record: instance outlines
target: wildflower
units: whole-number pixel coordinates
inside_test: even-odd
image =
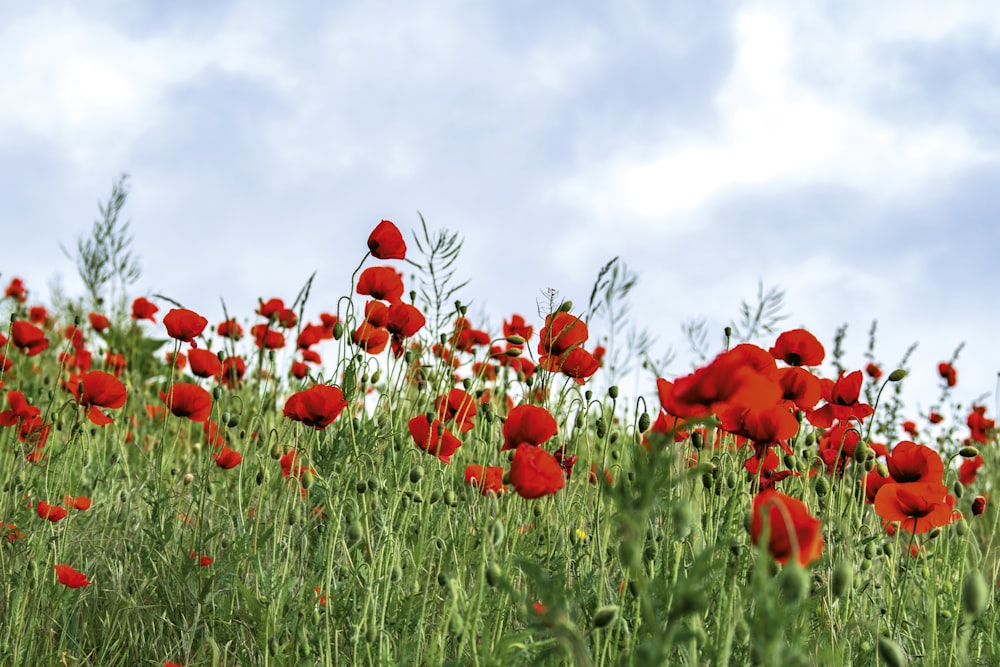
[[[387,301],[391,304],[400,302],[404,289],[401,274],[393,268],[384,266],[366,268],[359,277],[356,290],[359,295],[367,295],[379,300]]]
[[[503,468],[496,466],[469,465],[465,468],[464,477],[466,483],[474,486],[479,489],[482,495],[487,495],[492,492],[498,495],[503,493],[507,490],[503,483]]]
[[[68,514],[66,509],[59,505],[51,505],[45,500],[37,502],[36,511],[40,519],[45,519],[53,523],[55,523],[65,518]]]
[[[747,407],[756,406],[766,407],[778,403],[783,392],[777,381],[778,372],[773,355],[753,344],[742,344],[719,355],[709,364],[698,369],[693,374],[676,379],[663,407],[672,415],[683,418],[703,416],[712,413],[719,413],[731,404]]]
[[[206,378],[220,376],[222,372],[222,364],[217,354],[203,349],[191,349],[188,353],[188,361],[190,365],[191,371],[195,376]]]
[[[821,383],[817,377],[804,368],[792,366],[778,370],[778,382],[782,391],[782,400],[791,404],[792,409],[805,411],[812,410],[822,397]]]
[[[347,405],[342,389],[335,386],[319,384],[293,394],[287,399],[282,413],[289,418],[320,430],[324,429],[336,419]]]
[[[371,233],[367,242],[370,254],[379,260],[404,259],[407,248],[404,240],[399,230],[393,222],[382,219]]]
[[[754,544],[758,544],[766,532],[768,537],[767,549],[782,566],[793,560],[803,568],[820,557],[824,544],[820,520],[812,516],[802,502],[772,489],[767,489],[754,497],[750,533]]]
[[[215,461],[217,466],[223,469],[230,469],[235,467],[241,463],[242,459],[242,455],[237,451],[233,450],[224,444],[220,451],[211,456]]]
[[[233,318],[229,319],[219,323],[216,328],[216,333],[220,336],[236,340],[241,339],[243,332],[241,325]]]
[[[110,325],[109,319],[105,316],[97,313],[92,312],[88,314],[88,319],[91,326],[96,332],[102,332],[108,329]]]
[[[212,408],[212,398],[210,393],[200,386],[189,383],[175,383],[170,389],[169,395],[161,391],[159,395],[161,399],[175,416],[188,418],[195,422],[202,422],[209,418]]]
[[[120,353],[112,353],[109,349],[105,356],[105,367],[110,372],[119,377],[127,365],[127,359]]]
[[[464,390],[457,388],[452,388],[447,395],[439,396],[435,401],[435,407],[441,421],[453,420],[457,429],[464,434],[474,427],[473,419],[477,412],[477,406],[474,398]]]
[[[89,497],[83,496],[79,496],[75,497],[68,494],[64,496],[64,505],[65,505],[76,510],[83,511],[87,510],[92,506],[92,501]]]
[[[933,424],[937,424],[943,421],[943,416],[935,411],[931,411],[928,415],[928,421]]]
[[[132,304],[131,318],[137,320],[146,319],[155,323],[155,313],[160,309],[155,305],[144,297],[138,297]]]
[[[591,466],[588,480],[592,484],[597,484],[600,480],[600,478],[596,464],[591,464]],[[603,476],[605,483],[609,486],[614,486],[614,480],[609,470],[604,469]]]
[[[821,364],[825,356],[825,351],[822,345],[813,334],[804,329],[794,329],[783,333],[779,335],[774,346],[769,351],[775,358],[783,361],[790,366],[817,366]]]
[[[164,316],[163,321],[169,336],[183,342],[189,343],[196,348],[195,337],[201,334],[208,324],[208,320],[194,311],[174,308]]]
[[[270,328],[268,324],[258,324],[251,327],[250,333],[254,336],[256,346],[260,348],[271,350],[284,348],[286,342],[284,336],[280,331]]]
[[[56,571],[58,580],[62,584],[69,588],[78,588],[92,584],[85,575],[68,565],[62,564],[58,564],[53,566]]]
[[[85,408],[89,408],[88,417],[95,425],[102,426],[111,423],[113,419],[104,414],[99,408],[117,409],[123,406],[127,397],[127,391],[125,385],[113,375],[103,371],[95,370],[83,374],[75,385],[71,383],[70,388],[71,392],[81,406]]]
[[[27,321],[17,320],[11,324],[11,343],[27,356],[34,356],[48,348],[49,342],[43,330]]]
[[[359,326],[352,336],[352,341],[367,353],[372,355],[376,355],[382,353],[389,342],[389,333],[385,328],[373,326],[372,324],[365,320]]]
[[[172,351],[168,351],[165,356],[167,364],[174,367],[178,371],[183,371],[187,364],[187,356],[181,352],[175,353]]]
[[[967,418],[967,425],[970,430],[970,440],[983,444],[987,443],[991,430],[996,426],[994,421],[985,417],[986,406],[973,406],[972,410]]]
[[[901,427],[911,438],[915,438],[919,437],[919,433],[915,422],[911,420],[906,421],[902,422]]]
[[[399,303],[389,306],[386,327],[391,335],[407,338],[414,335],[425,326],[426,321],[422,313],[414,306],[404,303]]]
[[[227,387],[231,389],[239,385],[246,371],[246,362],[241,356],[231,356],[225,358],[222,364],[222,369],[220,381]]]
[[[533,333],[533,327],[527,324],[522,315],[514,314],[509,321],[504,320],[503,327],[503,333],[504,337],[508,337],[516,335],[522,337],[525,341],[529,341]]]
[[[199,567],[206,567],[212,564],[214,560],[210,557],[205,555],[198,555],[193,551],[189,551],[189,557],[193,560],[197,560]]]
[[[813,425],[822,428],[827,428],[831,426],[834,420],[845,422],[852,418],[863,421],[875,412],[869,405],[859,402],[860,391],[863,381],[863,376],[860,370],[846,374],[842,373],[836,381],[824,378],[820,380],[823,399],[827,400],[826,404],[817,409],[807,413],[807,417]]]
[[[957,373],[954,367],[949,362],[942,362],[938,364],[938,372],[941,378],[944,379],[948,387],[954,387],[957,382]]]
[[[518,448],[522,444],[539,446],[557,434],[558,430],[557,422],[545,408],[538,406],[525,404],[516,407],[511,410],[503,426],[504,441],[500,451]]]
[[[875,510],[883,520],[890,523],[898,523],[904,528],[915,534],[921,534],[927,532],[933,528],[951,523],[953,516],[952,507],[946,500],[947,488],[941,483],[894,483],[884,485],[878,492],[875,499]]]
[[[931,448],[908,441],[901,441],[891,451],[887,457],[886,462],[892,479],[897,483],[912,483],[917,482],[941,484],[943,479],[944,465],[939,454]]]
[[[873,362],[869,362],[865,367],[865,371],[868,375],[868,376],[874,380],[877,380],[881,378],[883,374],[882,368]]]
[[[442,424],[441,420],[437,419],[430,422],[427,415],[417,415],[408,422],[408,427],[412,438],[417,446],[445,463],[450,463],[453,455],[462,445],[461,440]]]
[[[977,495],[973,500],[971,504],[971,511],[974,516],[982,515],[985,510],[986,504],[986,498],[981,495]]]
[[[45,326],[49,321],[48,312],[44,306],[36,305],[30,307],[29,312],[29,321],[40,326]]]
[[[28,291],[25,287],[22,279],[18,277],[14,277],[6,288],[4,294],[5,298],[11,298],[23,304],[26,300]]]
[[[981,455],[978,455],[971,459],[963,459],[959,467],[958,476],[959,482],[963,485],[967,486],[972,484],[975,480],[979,469],[983,466],[984,460]]]
[[[521,497],[528,499],[532,499],[556,493],[565,486],[566,478],[562,468],[553,455],[541,448],[530,444],[524,444],[517,447],[510,465],[510,483]]]

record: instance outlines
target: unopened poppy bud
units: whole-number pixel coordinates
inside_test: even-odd
[[[643,412],[639,417],[637,426],[640,433],[645,433],[649,428],[651,424],[651,418],[648,413]]]
[[[449,622],[449,631],[451,635],[458,637],[462,635],[464,628],[464,621],[461,615],[456,610],[452,612]]]
[[[381,369],[377,369],[371,376],[371,382],[372,384],[376,384],[380,380],[381,374]]]
[[[854,460],[859,463],[863,462],[867,459],[870,448],[865,444],[860,442],[855,446],[854,455]]]
[[[619,389],[617,385],[611,385],[608,390],[608,394],[611,399],[617,399],[619,394]]]
[[[984,496],[978,494],[973,500],[971,506],[971,511],[974,516],[982,515],[985,510],[986,504],[986,500]]]
[[[348,541],[352,543],[359,541],[363,535],[363,529],[359,520],[355,519],[349,523],[345,534]]]
[[[517,346],[524,345],[526,341],[521,335],[513,334],[505,337],[505,341],[513,345]]]
[[[619,609],[617,605],[606,605],[599,608],[595,614],[593,622],[593,627],[596,629],[600,629],[608,627],[617,620]]]
[[[817,478],[815,485],[815,491],[819,497],[823,497],[827,495],[830,489],[830,485],[829,482],[825,476],[821,476]]]
[[[889,478],[889,471],[887,465],[884,461],[879,461],[876,465],[876,470],[878,475],[883,478]]]
[[[335,340],[339,340],[342,336],[344,331],[342,323],[339,321],[334,324],[332,332]]]
[[[513,347],[505,350],[504,355],[508,357],[517,357],[521,355],[523,351],[522,348],[517,347]]]
[[[952,490],[957,499],[963,498],[964,491],[964,487],[960,481],[956,481],[953,485]]]
[[[307,489],[311,486],[315,479],[314,474],[311,469],[307,469],[303,471],[300,477],[300,483],[303,489]]]
[[[703,437],[701,433],[697,431],[693,431],[690,436],[692,445],[695,449],[701,449],[703,446]]]
[[[487,582],[491,587],[495,587],[502,581],[502,572],[499,566],[495,563],[488,563],[485,573]]]
[[[965,536],[968,531],[968,524],[964,517],[954,523],[956,533],[960,536]]]
[[[935,527],[927,533],[926,538],[927,540],[931,540],[935,539],[941,535],[942,531],[941,527]]]
[[[281,458],[284,453],[281,446],[276,444],[271,450],[270,455],[272,459],[277,460]]]
[[[895,641],[883,636],[879,636],[877,644],[877,648],[878,654],[882,661],[889,667],[906,667],[908,662],[902,649]]]
[[[223,391],[221,386],[217,386],[213,388],[212,393],[214,400],[219,401],[222,397]]]
[[[977,569],[968,572],[963,582],[961,599],[963,611],[968,615],[974,617],[979,616],[986,608],[989,597],[988,589],[984,578],[981,572]]]
[[[731,326],[726,326],[724,329],[724,336],[728,339],[732,337],[733,330]]]
[[[423,466],[417,465],[410,469],[409,474],[409,478],[411,482],[415,484],[419,482],[423,477],[425,472]]]
[[[597,438],[602,438],[606,435],[607,431],[606,424],[602,417],[598,419],[595,425],[595,429]]]
[[[671,517],[675,533],[678,539],[683,540],[687,538],[693,531],[693,512],[690,502],[685,499],[680,499],[674,503],[671,512]]]
[[[496,519],[490,526],[490,538],[492,543],[495,548],[499,547],[503,542],[506,535],[506,531],[504,523],[500,519]]]
[[[963,457],[963,458],[972,459],[979,455],[979,451],[976,447],[970,446],[964,446],[959,451],[959,455]]]
[[[842,598],[851,588],[853,584],[854,574],[854,570],[852,564],[846,560],[840,560],[834,567],[831,577],[831,591],[835,598]]]
[[[566,300],[558,307],[557,312],[569,312],[573,306],[573,302],[570,300]]]
[[[786,567],[782,572],[780,584],[782,591],[789,601],[794,602],[798,602],[803,600],[809,595],[810,582],[808,573],[800,566],[796,562]]]
[[[899,382],[907,376],[908,372],[906,369],[899,368],[891,372],[888,377],[888,381],[893,382]]]

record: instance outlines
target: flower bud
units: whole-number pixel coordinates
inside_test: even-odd
[[[617,399],[619,394],[619,389],[617,385],[611,385],[608,390],[608,394],[611,399]]]
[[[906,369],[899,368],[891,372],[888,377],[888,382],[899,382],[907,376],[908,372]],[[880,645],[881,648],[881,642]]]
[[[842,598],[851,588],[853,584],[854,574],[853,567],[849,561],[845,560],[840,560],[834,567],[831,577],[831,591],[836,598]]]
[[[606,605],[599,608],[595,614],[593,622],[593,627],[596,629],[601,629],[609,626],[617,620],[619,609],[617,605]]]
[[[558,307],[557,312],[569,312],[573,306],[573,302],[570,300],[566,300]]]
[[[974,516],[982,515],[985,510],[986,500],[984,496],[978,494],[973,500],[971,506],[971,511]]]
[[[970,459],[974,458],[979,455],[979,451],[976,447],[970,446],[965,446],[960,449],[958,453],[964,458]]]
[[[877,646],[878,654],[882,661],[889,667],[906,667],[908,662],[902,649],[895,641],[883,636],[879,636]]]
[[[643,412],[640,416],[638,420],[638,429],[640,433],[645,433],[649,428],[651,424],[651,419],[648,413]]]
[[[515,334],[511,334],[513,335],[506,336],[505,339],[506,342],[512,345],[519,346],[524,345],[526,341],[522,336]]]
[[[961,600],[963,611],[968,615],[972,617],[979,616],[986,608],[989,598],[989,592],[984,578],[981,572],[977,568],[967,573],[962,586]]]

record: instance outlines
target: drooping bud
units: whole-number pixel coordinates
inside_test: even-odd
[[[959,455],[963,457],[963,458],[972,459],[979,455],[979,451],[976,447],[970,446],[964,446],[959,451]]]
[[[986,582],[982,574],[977,568],[968,573],[963,581],[961,599],[963,611],[968,615],[972,617],[979,616],[986,608],[989,598],[989,594]]]
[[[651,419],[648,413],[643,412],[639,417],[638,424],[638,429],[640,433],[645,433],[649,428],[651,424]]]
[[[878,654],[882,661],[890,667],[906,667],[908,662],[902,649],[895,641],[883,636],[879,636],[877,646]]]
[[[841,598],[852,588],[854,577],[854,570],[852,564],[846,560],[840,560],[834,567],[831,577],[831,591],[835,598]]]
[[[619,609],[617,605],[606,605],[599,608],[595,614],[593,624],[594,629],[600,629],[608,627],[617,620]]]

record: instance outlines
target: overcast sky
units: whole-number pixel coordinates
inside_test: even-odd
[[[464,295],[492,331],[514,311],[537,321],[536,302],[546,287],[582,305],[600,265],[619,255],[640,278],[632,300],[634,320],[680,353],[667,376],[691,370],[681,322],[704,316],[714,337],[762,283],[785,290],[789,327],[805,325],[831,347],[835,328],[848,322],[847,363],[861,368],[871,320],[880,321],[876,354],[889,370],[914,340],[912,384],[924,409],[937,397],[936,365],[966,341],[958,366],[959,397],[965,401],[994,390],[1000,365],[998,275],[1000,175],[1000,2],[698,2],[642,0],[614,2],[137,2],[117,1],[26,3],[0,0],[0,282],[21,275],[41,302],[56,279],[70,295],[83,293],[73,265],[58,249],[86,233],[119,173],[132,176],[127,207],[144,273],[135,294],[164,293],[218,322],[223,297],[229,309],[248,317],[259,297],[292,300],[312,271],[318,271],[306,316],[335,308],[378,220],[390,218],[409,236],[423,214],[431,228],[450,228],[465,238],[458,276],[472,280]]]

